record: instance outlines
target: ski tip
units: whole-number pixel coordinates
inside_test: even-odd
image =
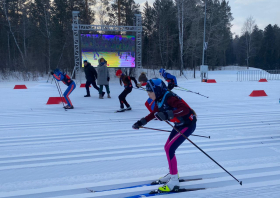
[[[154,181],[150,184],[152,185],[156,185],[161,184],[158,180],[156,181]]]
[[[95,191],[88,188],[85,188],[92,193],[95,193]]]
[[[149,194],[157,194],[161,193],[157,190],[153,190],[152,192],[151,190]]]
[[[240,185],[242,186],[242,181],[240,181]]]

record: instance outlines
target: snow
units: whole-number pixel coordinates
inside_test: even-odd
[[[169,133],[143,129],[133,130],[130,126],[148,113],[144,104],[148,97],[146,92],[134,89],[127,99],[133,110],[128,112],[120,113],[114,113],[119,107],[118,96],[124,88],[119,85],[117,78],[110,81],[111,99],[99,100],[97,91],[91,88],[91,98],[84,98],[85,89],[78,86],[70,96],[75,109],[66,111],[62,108],[62,104],[56,105],[46,105],[48,97],[59,97],[55,83],[46,83],[46,79],[35,82],[18,82],[12,81],[0,83],[1,96],[0,127],[0,197],[35,198],[53,197],[58,198],[115,197],[127,197],[148,192],[156,188],[155,186],[146,186],[91,193],[88,189],[98,191],[145,184],[162,176],[168,172],[167,161],[163,147]],[[195,110],[198,115],[197,129],[194,134],[212,137],[209,139],[191,136],[190,139],[200,147],[238,179],[244,181],[242,186],[220,168],[212,161],[186,140],[176,152],[180,177],[193,178],[204,178],[200,180],[180,183],[182,187],[191,188],[208,188],[204,190],[168,195],[161,195],[157,197],[194,197],[198,198],[207,197],[242,197],[246,198],[267,197],[280,197],[280,137],[279,128],[280,122],[279,81],[270,81],[266,83],[260,83],[256,81],[237,82],[237,70],[224,70],[218,71],[209,71],[209,78],[217,80],[216,84],[201,83],[199,79],[186,80],[183,76],[177,80],[180,86],[207,96],[207,98],[192,93],[174,90],[179,95]],[[152,121],[146,126],[160,129],[171,130],[170,126],[163,122],[157,121]],[[267,97],[248,97],[253,90],[265,90]],[[28,89],[18,91],[12,88],[17,84],[25,84]],[[60,83],[61,89],[65,90],[66,86]]]

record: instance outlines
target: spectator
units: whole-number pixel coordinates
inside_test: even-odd
[[[95,69],[91,64],[92,63],[88,63],[87,60],[84,60],[84,68],[86,79],[87,80],[86,83],[86,87],[87,95],[83,96],[86,97],[90,97],[90,94],[89,87],[91,83],[95,89],[99,92],[99,88],[96,84],[97,73]],[[104,92],[101,94],[103,95],[106,93]]]
[[[109,73],[107,66],[107,62],[106,61],[103,57],[98,60],[99,64],[97,68],[98,73],[97,84],[100,85],[99,92],[99,99],[103,99],[104,94],[103,90],[103,86],[105,86],[106,87],[107,97],[110,98],[109,81],[110,80]]]

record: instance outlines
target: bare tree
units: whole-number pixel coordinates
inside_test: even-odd
[[[27,16],[26,12],[26,8],[23,8],[23,13],[22,11],[23,17],[23,42],[24,48],[23,46],[24,50],[24,54],[26,59],[27,57],[27,53],[26,40],[26,36],[27,38],[26,33],[27,35],[26,31],[27,29],[26,24]]]
[[[7,31],[8,39],[8,51],[9,61],[9,65],[11,62],[11,58],[10,45],[10,33],[11,32]]]
[[[6,4],[3,0],[3,5],[5,16],[9,26],[9,29],[14,39],[16,45],[20,53],[22,60],[24,68],[26,69],[25,58],[23,53],[22,50],[21,50],[17,40],[16,39],[16,38],[13,31],[12,30],[11,24],[7,13],[6,6]]]
[[[255,21],[252,16],[251,16],[247,18],[242,28],[242,34],[245,36],[246,40],[246,56],[247,66],[247,70],[249,67],[249,60],[251,55],[252,49],[252,39],[251,35],[252,35],[255,24]]]
[[[201,37],[203,29],[201,29],[200,23],[201,25],[202,16],[198,6],[196,5],[204,5],[198,0],[188,0],[184,6],[185,6],[185,15],[186,13],[185,20],[185,29],[184,33],[189,35],[186,39],[185,37],[184,54],[182,54],[187,56],[185,57],[189,57],[190,66],[193,70],[193,75],[194,79],[196,74],[195,70],[197,59],[199,59],[200,53],[200,47],[199,45],[201,41]],[[189,27],[189,30],[186,30],[187,26]]]
[[[184,54],[183,50],[183,46],[184,42],[183,43],[184,29],[184,0],[176,0],[177,8],[178,21],[179,33],[179,38],[180,54],[180,60],[181,64],[180,69],[180,75],[182,74],[183,68],[183,54]]]
[[[51,69],[51,64],[50,66],[51,60],[51,34],[49,26],[49,13],[47,13],[46,9],[50,10],[48,8],[49,5],[45,4],[44,7],[45,24],[46,30],[46,34],[44,34],[46,38],[47,42],[47,50],[48,66],[48,70],[45,72],[48,73]]]

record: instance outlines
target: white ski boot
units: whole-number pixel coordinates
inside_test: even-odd
[[[168,182],[164,185],[163,186],[158,188],[159,191],[164,192],[169,192],[179,190],[180,186],[180,184],[179,179],[177,174],[175,175],[171,175],[170,173],[170,178]]]
[[[161,184],[167,183],[171,177],[171,174],[169,173],[167,174],[163,177],[160,178],[159,181]]]
[[[171,174],[169,173],[167,174],[163,177],[159,178],[159,180],[157,180],[151,183],[152,185],[163,184],[167,183],[170,179],[171,178]],[[177,174],[178,179],[179,177],[179,175]]]

